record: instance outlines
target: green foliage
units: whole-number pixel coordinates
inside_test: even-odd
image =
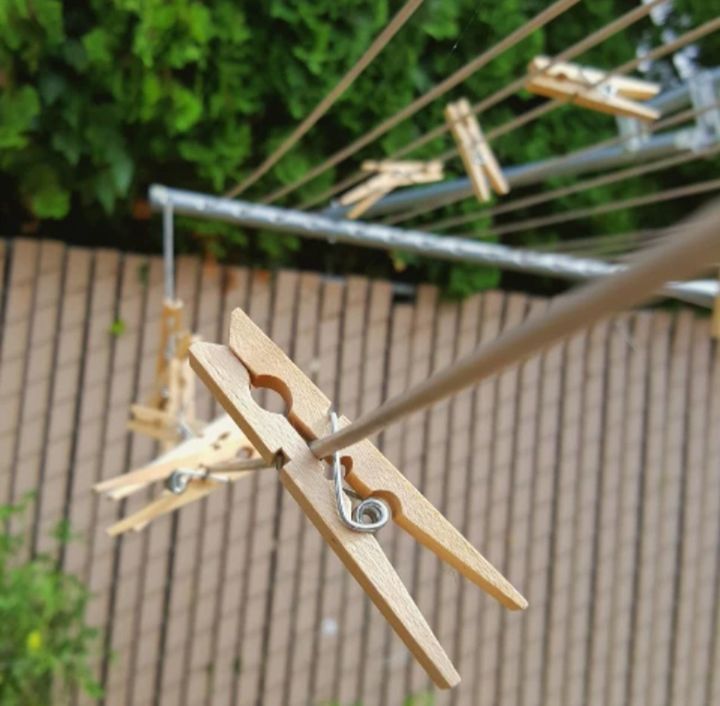
[[[101,695],[100,686],[93,680],[88,664],[89,653],[97,638],[96,631],[85,626],[84,615],[89,595],[86,588],[74,577],[63,573],[49,556],[40,555],[28,561],[23,559],[23,543],[26,533],[21,530],[14,533],[7,528],[21,524],[33,496],[28,496],[16,506],[0,505],[0,520],[7,529],[0,537],[0,706],[46,706],[52,703],[69,703],[71,693],[78,687],[94,698]],[[72,537],[66,523],[60,523],[52,535],[62,544]]]
[[[124,320],[120,319],[115,319],[112,323],[109,328],[109,332],[111,336],[115,337],[119,337],[123,335],[126,329],[126,325]]]
[[[0,182],[6,202],[0,207],[0,226],[5,234],[27,229],[72,241],[149,250],[159,250],[159,225],[139,208],[152,181],[209,192],[223,192],[243,178],[275,148],[363,53],[399,6],[387,0],[207,0],[89,0],[83,4],[53,0],[0,0]],[[524,23],[547,4],[538,0],[505,0],[495,3],[472,0],[428,0],[316,127],[246,194],[254,200],[293,180],[400,109]],[[338,257],[326,255],[327,245],[263,232],[248,233],[226,224],[179,219],[177,241],[179,251],[201,251],[213,258],[272,267],[288,265],[362,271],[409,280],[430,279],[457,295],[496,284],[499,274],[395,254],[379,258],[370,252],[337,246]],[[528,60],[539,52],[557,53],[629,9],[621,0],[598,0],[580,5],[492,61],[447,96],[482,100],[523,74]],[[561,108],[495,141],[500,162],[508,165],[552,157],[615,134],[613,118],[574,108]],[[441,99],[387,133],[381,140],[307,184],[282,203],[294,206],[323,191],[356,168],[362,159],[389,154],[443,122]],[[634,57],[639,39],[658,44],[658,33],[646,20],[611,38],[580,58],[610,68]],[[584,235],[669,221],[683,213],[683,205],[670,203],[653,213],[606,215],[580,225]],[[481,121],[488,131],[542,102],[522,91],[488,111]],[[694,166],[633,181],[643,193],[675,184],[689,174],[703,176],[715,167]],[[677,23],[698,24],[712,16],[711,2],[677,0]],[[613,197],[617,190],[600,189],[533,210],[532,215],[598,202]],[[577,224],[512,236],[519,243],[576,235]],[[426,158],[446,150],[451,143],[446,135],[417,150],[411,157]],[[479,208],[471,201],[447,208],[432,218]],[[719,40],[711,37],[700,44],[710,62]],[[449,176],[463,174],[458,160],[448,163]]]

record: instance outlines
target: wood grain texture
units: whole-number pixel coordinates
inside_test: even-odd
[[[341,452],[341,458],[351,466],[346,481],[364,498],[375,495],[386,500],[393,507],[393,520],[411,534],[415,539],[511,609],[526,608],[526,601],[498,571],[481,555],[472,546],[377,449],[370,441],[362,441]],[[265,345],[261,348],[252,348],[265,338],[263,334],[241,310],[236,310],[231,327],[230,348],[250,369],[254,384],[261,387],[270,387],[283,397],[290,419],[309,441],[327,434],[327,411],[331,405],[330,400],[275,346]],[[350,423],[343,417],[340,422],[341,427]],[[320,410],[326,410],[324,417]]]
[[[313,456],[304,440],[284,416],[268,412],[257,406],[250,394],[250,374],[228,347],[198,343],[190,349],[193,368],[268,462],[272,462],[279,451],[289,460],[280,472],[283,483],[332,548],[391,623],[417,659],[421,661],[437,685],[445,688],[453,686],[459,681],[459,677],[374,537],[349,531],[340,523],[322,463]]]
[[[571,81],[566,81],[546,76],[533,76],[526,83],[526,87],[530,92],[550,98],[557,99],[596,111],[613,115],[627,117],[649,122],[656,120],[660,117],[660,113],[655,109],[619,95],[609,96],[600,89],[586,88]]]

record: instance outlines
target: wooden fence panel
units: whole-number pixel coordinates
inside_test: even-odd
[[[367,617],[368,622],[365,652],[370,665],[362,672],[362,690],[358,692],[358,698],[363,703],[373,703],[380,704],[385,686],[385,677],[389,667],[385,646],[390,643],[389,626],[375,606],[370,605]],[[413,307],[406,304],[397,304],[391,309],[388,335],[387,366],[385,373],[385,398],[390,397],[403,391],[407,386],[407,375],[413,317]],[[386,430],[381,436],[381,447],[386,456],[403,472],[405,468],[403,452],[406,425],[403,421]],[[388,533],[380,533],[377,538],[394,564],[397,554],[397,528],[391,528]]]
[[[511,615],[393,525],[378,537],[459,669],[464,681],[452,692],[438,692],[270,471],[260,472],[138,532],[113,541],[103,532],[115,519],[144,505],[158,490],[142,491],[119,505],[95,498],[90,487],[157,455],[156,442],[125,431],[129,404],[145,396],[153,380],[162,296],[162,265],[158,258],[66,247],[59,243],[19,239],[0,246],[0,502],[16,501],[26,490],[39,490],[28,550],[56,552],[61,565],[87,582],[93,594],[87,618],[103,630],[103,648],[92,657],[93,672],[106,684],[105,706],[310,704],[359,702],[396,706],[427,691],[436,705],[540,706],[547,703],[623,706],[632,703],[703,706],[720,699],[720,554],[720,366],[717,343],[709,338],[708,323],[688,310],[626,312],[385,431],[377,441],[390,458],[529,598],[530,609]],[[414,301],[394,301],[391,285],[358,277],[332,281],[315,274],[250,272],[180,257],[176,281],[189,326],[207,340],[226,340],[230,311],[240,305],[309,373],[343,413],[353,418],[526,318],[541,315],[548,302],[500,292],[481,293],[460,303],[440,301],[434,287],[418,287]],[[48,530],[65,518],[82,539],[57,550]],[[198,383],[198,414],[207,420],[219,413],[218,405]],[[282,411],[272,395],[260,394],[261,405]],[[95,703],[79,693],[75,703]]]

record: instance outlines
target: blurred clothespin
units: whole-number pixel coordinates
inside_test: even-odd
[[[183,305],[181,301],[164,301],[161,319],[160,340],[156,363],[156,374],[153,389],[146,403],[131,405],[131,416],[127,426],[132,431],[145,434],[161,442],[166,450],[182,440],[196,434],[204,426],[195,417],[195,379],[188,365],[188,350],[195,337],[183,327]]]
[[[479,202],[487,202],[491,199],[490,186],[498,194],[503,195],[509,193],[509,187],[496,158],[485,137],[467,99],[463,98],[446,106],[445,115],[448,126],[454,138],[474,192]]]
[[[328,435],[336,425],[329,398],[238,308],[232,314],[229,346],[200,342],[190,348],[190,364],[268,464],[277,463],[282,483],[385,617],[438,687],[451,688],[461,681],[459,675],[373,534],[390,517],[414,538],[510,609],[525,609],[527,601],[393,465],[369,440],[362,440],[326,459],[316,458],[309,446],[312,440]],[[286,407],[286,415],[274,414],[260,407],[251,394],[251,387],[272,389],[283,397]],[[328,462],[332,464],[334,481],[327,478]],[[352,508],[352,495],[364,501]],[[336,423],[343,427],[350,422],[343,417]]]
[[[635,78],[622,76],[611,76],[599,69],[566,62],[553,63],[548,56],[537,56],[530,62],[526,88],[533,93],[571,103],[596,111],[648,121],[659,119],[660,113],[656,110],[640,103],[657,95],[661,91],[658,84]]]
[[[162,482],[165,486],[164,492],[140,510],[109,527],[107,531],[112,537],[130,530],[139,531],[151,521],[205,496],[222,484],[235,481],[258,469],[267,467],[237,426],[226,414],[209,424],[199,435],[178,445],[149,464],[124,474],[96,484],[94,490],[114,500],[120,500],[155,483]]]
[[[432,182],[441,180],[443,176],[443,169],[441,161],[392,161],[388,160],[380,161],[369,160],[362,163],[361,170],[368,172],[376,172],[376,174],[358,186],[345,193],[338,201],[345,206],[355,205],[345,216],[350,219],[358,218],[384,196],[399,187]]]

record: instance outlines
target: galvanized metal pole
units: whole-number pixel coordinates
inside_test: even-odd
[[[174,264],[174,211],[172,202],[168,202],[163,205],[163,243],[164,277],[164,293],[166,301],[173,301],[175,297]]]
[[[406,230],[383,225],[354,221],[332,219],[322,215],[229,199],[155,185],[150,188],[150,204],[159,211],[170,204],[177,213],[203,218],[226,221],[250,227],[295,234],[304,237],[387,250],[400,250],[451,261],[469,262],[523,272],[574,280],[586,280],[605,277],[626,269],[626,265],[612,264],[595,260],[509,247],[504,245],[449,236],[440,236],[416,230]],[[669,283],[660,291],[668,296],[696,304],[711,306],[718,291],[717,280]]]

